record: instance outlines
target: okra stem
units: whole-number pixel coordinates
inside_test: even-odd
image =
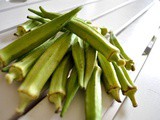
[[[60,111],[62,107],[62,103],[64,99],[64,98],[66,95],[66,85],[67,79],[69,72],[72,67],[72,62],[71,55],[69,54],[64,57],[59,65],[59,66],[54,72],[51,79],[51,83],[49,89],[48,98],[50,102],[55,104],[56,108],[56,112],[55,110],[56,113]]]
[[[41,90],[47,81],[51,74],[52,74],[59,64],[63,57],[66,53],[70,47],[74,39],[75,35],[71,34],[73,33],[66,32],[58,38],[57,39],[42,55],[35,64],[30,71],[24,81],[18,89],[19,93],[24,94],[28,96],[28,99],[37,99],[39,96]],[[23,99],[21,99],[22,103],[26,104],[24,100],[23,102]],[[21,108],[21,106],[18,107]],[[29,104],[28,102],[27,104]],[[22,110],[21,112],[23,112]]]
[[[66,89],[67,89],[66,99],[63,106],[62,111],[60,115],[62,118],[70,105],[72,101],[80,86],[79,87],[78,78],[77,71],[75,66],[74,66],[71,72],[71,74],[68,80]]]
[[[52,38],[45,42],[41,45],[33,50],[29,53],[22,59],[14,63],[10,66],[9,71],[6,75],[6,79],[9,84],[11,84],[14,80],[18,81],[22,81],[30,70],[40,56],[44,53],[46,49],[52,45],[55,41],[56,40],[53,36]]]
[[[13,42],[7,46],[0,50],[0,68],[1,68],[8,65],[9,63],[19,57],[33,49],[41,44],[57,33],[59,31],[60,31],[63,26],[70,20],[80,11],[82,7],[79,7],[67,13],[66,14],[59,17],[45,24],[44,24],[38,28],[21,37],[17,40]],[[45,29],[45,33],[44,31]]]

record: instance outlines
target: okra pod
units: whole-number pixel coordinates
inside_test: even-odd
[[[67,85],[66,90],[67,91],[66,98],[64,104],[62,108],[62,111],[60,115],[62,118],[70,105],[72,101],[80,86],[79,87],[78,78],[77,71],[75,66],[74,66],[71,72],[71,74],[67,81]]]
[[[44,52],[44,51],[54,43],[56,39],[54,37],[45,42],[41,45],[30,52],[22,59],[14,63],[10,66],[9,71],[6,75],[7,76],[5,76],[8,83],[10,84],[14,81],[12,80],[21,81],[22,81],[30,70],[37,60]]]
[[[121,55],[125,60],[126,58],[126,66],[125,64],[126,69],[134,71],[135,70],[134,61],[127,55],[118,41],[116,37],[113,33],[112,31],[108,32],[110,33],[110,42],[118,48],[119,48]]]
[[[83,83],[84,79],[85,65],[85,59],[84,50],[83,41],[78,37],[76,37],[72,46],[72,54],[74,61],[75,66],[76,66],[78,77],[79,85],[83,88],[84,87]]]
[[[27,16],[27,18],[32,20],[37,21],[43,24],[49,22],[51,21],[48,19],[46,19],[41,17],[35,16]]]
[[[39,95],[41,90],[47,81],[48,79],[57,67],[64,56],[70,47],[73,42],[75,35],[71,33],[67,32],[66,32],[58,38],[57,39],[42,55],[35,64],[30,71],[26,77],[24,81],[21,85],[18,90],[19,94],[22,96],[20,100],[21,101],[20,105],[16,111],[22,113],[27,105],[31,102],[30,101],[37,99]]]
[[[0,68],[4,68],[2,67],[6,66],[12,61],[26,53],[38,46],[47,40],[51,37],[55,35],[58,31],[60,31],[62,27],[74,17],[76,13],[80,11],[82,7],[78,7],[70,12],[55,19],[45,24],[44,24],[38,28],[21,37],[17,40],[13,42],[7,46],[0,50]],[[45,29],[45,33],[44,31]]]
[[[85,101],[85,108],[86,116],[86,120],[101,120],[102,118],[102,100],[101,85],[100,78],[101,74],[101,70],[100,67],[96,66],[95,67],[94,69],[91,77],[86,90]]]
[[[116,101],[121,102],[120,98],[119,91],[121,87],[119,82],[115,71],[113,66],[111,62],[108,62],[104,56],[100,53],[98,53],[98,58],[100,65],[100,66],[102,70],[103,75],[102,80],[103,80],[104,86],[108,94],[110,94]]]
[[[121,89],[124,96],[125,95],[129,97],[132,103],[133,107],[137,107],[137,103],[135,98],[135,94],[137,90],[136,86],[134,86],[131,84],[130,83],[126,77],[121,67],[117,66],[113,61],[113,65],[116,71],[116,73],[118,77],[118,79],[121,85]]]
[[[84,82],[84,88],[86,89],[91,76],[95,66],[96,65],[97,55],[98,52],[92,47],[88,44],[86,42],[85,44],[85,60],[86,64],[85,62],[85,67]]]
[[[69,54],[64,57],[59,65],[59,66],[54,72],[51,79],[51,83],[49,89],[48,98],[50,102],[55,104],[56,110],[55,112],[57,113],[57,112],[61,111],[62,107],[62,103],[64,99],[64,98],[66,95],[66,84],[68,75],[70,70],[71,70],[72,66],[72,62],[71,55]]]
[[[37,21],[29,20],[27,21],[22,24],[17,26],[17,32],[13,34],[16,36],[18,36],[18,37],[23,35],[27,33],[33,28],[41,24],[42,23],[40,23]]]
[[[125,60],[120,57],[120,52],[118,48],[113,45],[108,41],[107,41],[105,37],[99,33],[97,31],[87,24],[78,20],[74,19],[73,19],[64,27],[74,33],[81,38],[81,39],[86,41],[87,42],[94,48],[105,56],[108,61],[115,61],[118,65],[123,66],[125,65]],[[41,11],[45,17],[51,19],[55,18],[56,15],[55,14],[51,15],[53,14],[49,14],[42,8],[40,8]]]

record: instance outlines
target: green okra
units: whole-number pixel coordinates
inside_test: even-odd
[[[86,116],[86,120],[101,120],[102,118],[102,98],[101,85],[100,78],[101,74],[101,70],[100,67],[96,66],[95,67],[94,69],[91,77],[86,90],[85,99],[85,108]]]
[[[122,70],[129,83],[133,86],[136,87],[134,83],[131,79],[125,67],[121,67]]]
[[[129,97],[131,101],[133,106],[136,107],[137,107],[137,103],[135,98],[135,94],[137,90],[136,86],[134,86],[131,84],[130,83],[126,76],[125,75],[121,67],[117,66],[114,62],[112,63],[115,69],[116,73],[118,77],[118,79],[121,85],[121,89],[124,96],[125,95]]]
[[[33,9],[31,9],[29,8],[28,10],[33,13],[39,16],[46,18],[52,19],[62,15],[63,14],[53,12],[49,12],[45,10],[40,6],[41,7],[39,7],[41,12],[37,11]],[[77,21],[83,22],[89,24],[91,24],[91,21],[87,20],[84,20],[76,17],[72,19],[74,19],[79,20]],[[44,12],[45,14],[46,15],[43,14]]]
[[[103,74],[102,81],[103,79],[104,86],[108,94],[110,94],[116,101],[121,102],[120,98],[119,91],[121,87],[121,86],[119,82],[115,71],[113,66],[111,62],[108,62],[104,56],[100,53],[98,53],[98,58],[100,65],[100,66],[102,70]]]
[[[94,48],[105,56],[108,61],[115,61],[117,64],[121,66],[125,65],[125,60],[120,57],[120,52],[118,48],[113,45],[108,41],[106,41],[106,38],[102,35],[99,33],[89,25],[83,22],[79,21],[75,19],[73,19],[64,27],[74,33],[81,38],[87,42]],[[44,17],[51,19],[55,18],[56,14],[48,14],[41,6],[40,8],[41,12],[42,12]]]
[[[84,50],[83,41],[78,37],[76,37],[72,46],[72,54],[75,66],[76,66],[78,77],[79,85],[83,88],[84,87],[83,82],[84,78],[85,66],[85,59]]]
[[[24,81],[19,88],[18,91],[21,97],[20,102],[20,104],[17,110],[17,112],[22,113],[27,105],[33,100],[37,99],[39,96],[41,90],[47,81],[48,79],[57,67],[62,59],[69,49],[75,38],[75,35],[71,33],[67,32],[66,32],[58,38],[57,39],[42,55],[35,64],[30,71],[26,77]]]
[[[5,76],[8,83],[11,84],[14,80],[18,81],[22,81],[30,70],[40,56],[44,53],[46,49],[52,45],[55,41],[56,40],[54,37],[45,42],[41,45],[30,52],[23,58],[20,60],[14,63],[10,66],[9,71],[6,75],[7,76]]]
[[[72,17],[74,17],[76,13],[80,11],[82,7],[79,7],[67,13],[66,14],[54,19],[49,22],[30,32],[21,37],[7,46],[0,50],[0,68],[2,68],[6,66],[12,61],[26,53],[38,46],[47,40],[51,37],[55,35],[57,32],[61,30],[64,25],[72,19]]]
[[[30,30],[37,26],[41,24],[42,23],[40,23],[37,21],[31,20],[29,20],[25,22],[20,25],[17,26],[17,30],[16,33],[14,33],[15,36],[19,36],[18,37],[23,35],[29,32],[30,31],[32,31]]]
[[[122,56],[125,60],[126,58],[126,66],[125,64],[126,69],[134,71],[135,70],[134,61],[127,55],[118,41],[116,37],[113,33],[112,31],[108,32],[110,33],[110,42],[118,48],[119,48],[121,54],[121,58]]]
[[[86,89],[91,76],[95,66],[96,65],[97,55],[98,52],[92,47],[88,44],[86,42],[85,47],[85,67],[84,82],[84,88]]]
[[[49,22],[51,21],[48,19],[46,19],[41,17],[35,16],[27,16],[27,18],[32,20],[37,21],[43,24]]]
[[[71,72],[71,74],[67,81],[67,85],[66,90],[67,91],[66,98],[64,104],[62,108],[62,112],[61,112],[60,116],[63,117],[71,103],[75,95],[80,87],[78,81],[78,77],[76,67],[74,66]]]
[[[62,107],[62,103],[64,99],[64,98],[66,95],[66,85],[67,79],[69,72],[71,69],[73,64],[72,63],[71,55],[69,54],[64,57],[59,65],[59,66],[54,72],[51,79],[51,83],[49,89],[48,98],[51,103],[55,104],[56,110],[55,112],[57,113],[57,112],[61,111]]]

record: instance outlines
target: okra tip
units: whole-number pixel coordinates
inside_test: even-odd
[[[117,102],[121,103],[120,96],[119,94],[120,88],[113,88],[115,89],[111,89],[109,92],[109,93]]]
[[[11,84],[16,77],[16,74],[12,73],[7,73],[5,76],[6,80],[8,84]]]
[[[61,94],[57,93],[54,93],[56,94],[52,94],[48,95],[48,98],[50,102],[55,104],[55,109],[56,107],[55,113],[59,113],[61,110],[62,106],[62,102],[64,95],[60,93]]]
[[[16,108],[16,112],[19,114],[22,114],[30,103],[32,101],[29,96],[23,93],[19,92],[20,98],[20,103],[17,109]]]

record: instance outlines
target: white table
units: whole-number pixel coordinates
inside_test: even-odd
[[[103,88],[103,120],[109,120],[113,119],[120,120],[131,120],[148,119],[158,120],[160,119],[160,115],[158,115],[160,108],[159,96],[160,94],[160,76],[158,72],[158,67],[160,66],[158,62],[160,59],[158,52],[160,43],[158,38],[150,54],[151,55],[143,56],[141,55],[146,47],[160,24],[160,14],[157,13],[160,12],[160,3],[157,1],[153,2],[153,0],[118,0],[114,1],[108,0],[70,0],[66,1],[62,0],[54,1],[56,0],[29,0],[25,2],[5,2],[5,0],[0,0],[0,48],[1,48],[13,41],[16,38],[12,35],[15,31],[16,26],[22,22],[26,21],[26,17],[29,13],[26,8],[31,8],[38,9],[38,6],[44,6],[44,8],[50,11],[64,12],[69,10],[75,7],[80,5],[84,5],[83,9],[78,16],[82,18],[92,20],[93,23],[101,26],[105,26],[111,29],[117,33],[121,43],[127,52],[134,60],[136,64],[136,72],[130,72],[131,79],[136,80],[135,84],[139,87],[136,96],[139,105],[137,108],[133,108],[129,100],[121,96],[122,99],[125,99],[122,104],[120,104],[112,100],[111,97],[106,94]],[[17,106],[19,101],[19,97],[17,92],[18,84],[7,85],[4,77],[4,73],[0,73],[0,120],[5,120],[15,118],[15,109]],[[50,119],[57,120],[61,119],[58,114],[54,114],[54,106],[48,102],[47,98],[44,98],[30,110],[24,115],[19,118],[21,120],[48,120]],[[84,108],[84,96],[82,92],[83,91],[79,91],[66,114],[63,119],[68,120],[81,120],[85,119]],[[140,17],[136,19],[139,15]],[[124,27],[125,29],[121,31]],[[149,10],[146,12],[144,11]],[[134,22],[131,24],[129,23]]]

